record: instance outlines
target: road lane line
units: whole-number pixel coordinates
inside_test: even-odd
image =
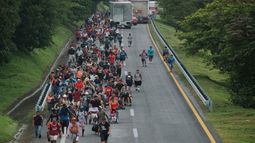
[[[130,114],[133,118],[134,116],[134,109],[130,109]]]
[[[148,25],[147,26],[147,30],[151,39],[151,40],[153,44],[156,49],[157,52],[160,57],[161,60],[166,68],[168,72],[171,76],[178,88],[182,95],[192,111],[202,128],[208,137],[211,143],[216,143],[216,141],[212,134],[209,130],[208,128],[197,111],[194,106],[191,102],[187,95],[184,91],[184,90],[181,86],[179,82],[176,78],[174,74],[171,71],[169,67],[166,62],[165,62],[161,53],[159,50],[159,48],[155,42],[152,36]]]
[[[66,136],[62,136],[60,142],[61,143],[65,143],[66,141]]]
[[[138,132],[137,128],[133,128],[133,132],[134,138],[138,138]]]

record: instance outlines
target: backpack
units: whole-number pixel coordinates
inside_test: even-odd
[[[73,126],[70,128],[70,132],[73,134],[77,134],[78,132],[78,125],[76,123],[71,125]]]
[[[120,52],[120,59],[125,59],[126,53],[124,52]]]
[[[93,125],[92,127],[92,131],[97,132],[98,132],[99,126],[97,125]]]

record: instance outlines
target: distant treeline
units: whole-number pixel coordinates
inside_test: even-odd
[[[0,3],[0,32],[0,64],[8,62],[9,58],[14,53],[18,51],[29,52],[36,48],[44,48],[52,44],[52,36],[56,27],[61,24],[66,26],[69,28],[75,28],[75,22],[80,21],[89,16],[96,11],[97,3],[104,0],[1,0]]]
[[[184,40],[184,47],[187,52],[193,54],[202,52],[206,54],[206,59],[211,65],[225,73],[229,74],[230,78],[230,87],[233,93],[231,99],[234,103],[242,106],[255,108],[255,0],[158,0],[160,7],[164,8],[161,13],[161,17],[163,21],[179,29],[181,29],[180,38]]]

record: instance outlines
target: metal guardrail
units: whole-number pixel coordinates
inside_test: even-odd
[[[154,30],[157,35],[158,36],[160,40],[163,44],[165,46],[169,49],[169,52],[173,55],[175,59],[175,63],[176,63],[183,74],[198,96],[206,107],[210,110],[208,111],[212,111],[212,101],[208,95],[205,92],[194,77],[191,74],[188,70],[182,63],[173,49],[170,44],[168,44],[159,31],[155,24],[153,19],[150,19],[151,22]]]
[[[44,109],[46,102],[47,97],[51,91],[52,87],[52,84],[48,83],[47,82],[44,86],[44,87],[38,100],[36,105],[35,106],[35,111],[40,111],[41,113]]]

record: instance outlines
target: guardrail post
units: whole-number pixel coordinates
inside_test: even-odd
[[[175,59],[177,65],[191,86],[203,103],[208,109],[210,111],[212,111],[212,101],[208,95],[207,95],[199,84],[189,71],[188,71],[182,63],[173,49],[166,41],[162,35],[157,28],[152,17],[151,16],[150,21],[151,23],[155,32],[163,45],[165,45],[168,49],[170,54],[171,53]]]

